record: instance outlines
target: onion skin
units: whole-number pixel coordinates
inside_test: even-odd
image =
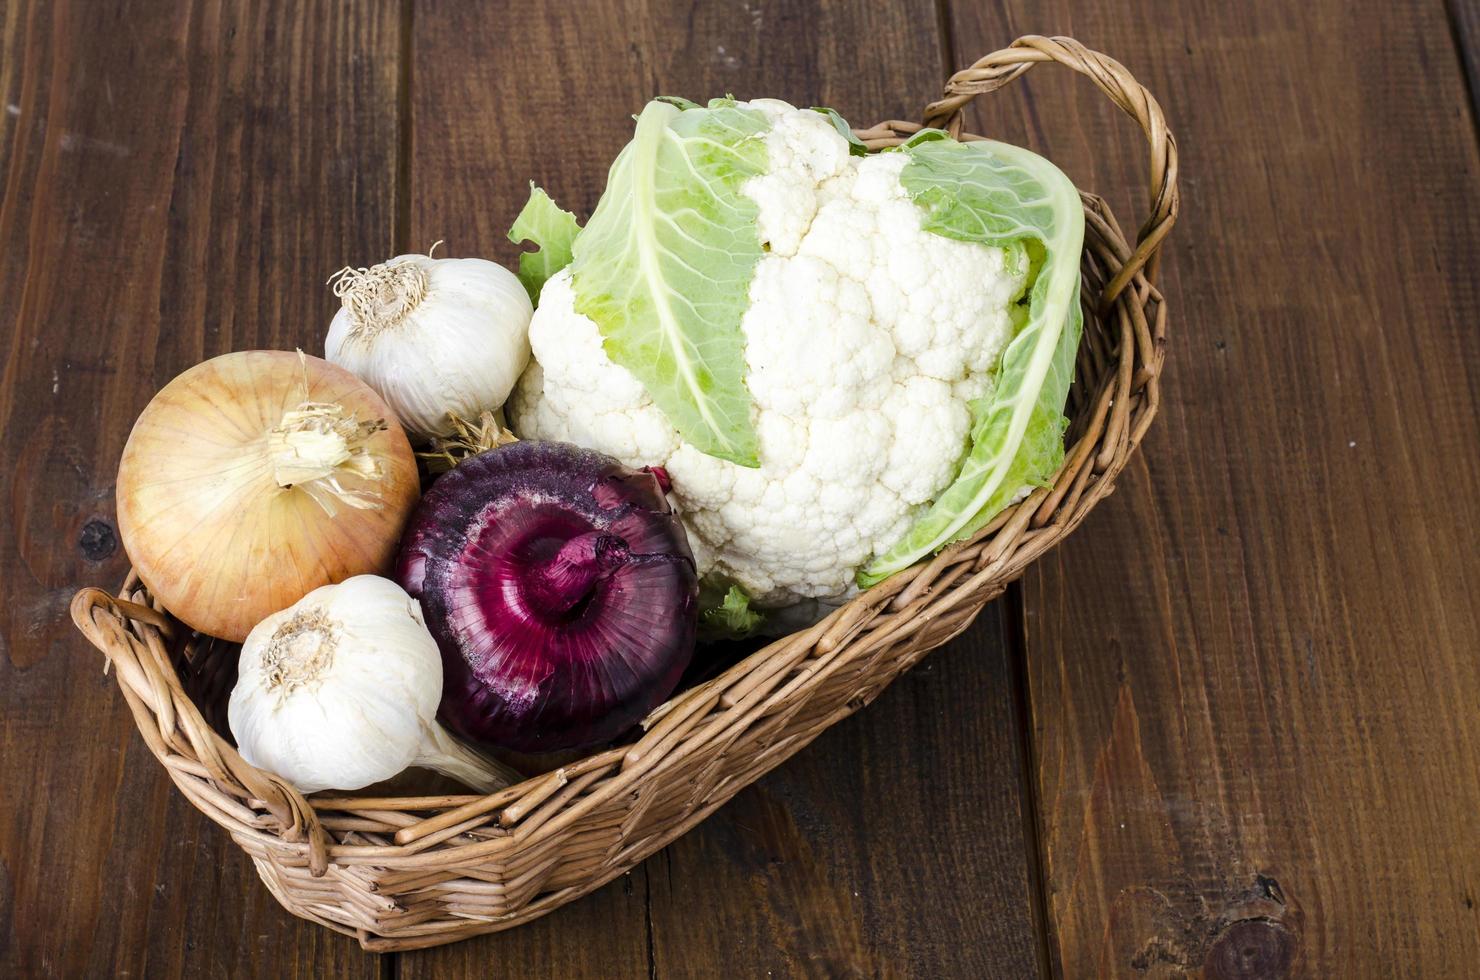
[[[686,535],[652,474],[627,469],[610,457],[565,444],[525,441],[469,457],[433,485],[408,525],[395,577],[421,603],[427,624],[443,653],[444,683],[440,719],[465,737],[522,753],[545,753],[600,745],[626,732],[672,693],[694,652],[698,612],[698,583]]]
[[[117,508],[121,540],[141,580],[172,614],[197,631],[239,643],[265,617],[293,604],[313,589],[357,575],[387,572],[394,558],[399,533],[417,498],[420,482],[409,442],[385,403],[365,384],[345,370],[315,357],[282,351],[250,351],[222,355],[188,369],[163,388],[142,412],[124,449],[117,480]],[[267,446],[269,430],[305,402],[332,403],[361,421],[386,420],[386,426],[365,436],[362,446],[380,467],[379,479],[344,478],[341,486],[375,494],[368,507],[339,506],[332,517],[303,486],[279,487]]]

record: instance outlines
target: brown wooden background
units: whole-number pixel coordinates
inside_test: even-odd
[[[1473,976],[1480,966],[1480,172],[1474,99],[1480,75],[1480,11],[1468,3],[986,0],[521,0],[517,3],[0,2],[0,250],[0,583],[0,972],[6,975],[515,976]],[[113,681],[65,616],[75,587],[120,582],[127,565],[113,529],[113,470],[132,419],[158,386],[202,357],[251,346],[322,349],[331,271],[446,238],[452,253],[512,258],[504,233],[532,177],[584,216],[641,103],[654,94],[769,96],[836,107],[856,123],[917,115],[950,71],[1024,33],[1068,33],[1120,59],[1162,98],[1183,150],[1184,211],[1163,267],[1174,319],[1163,414],[1112,498],[969,632],[633,874],[529,927],[441,949],[382,958],[280,911],[227,837],[178,796],[137,736]],[[1131,218],[1143,188],[1139,139],[1084,83],[1043,68],[977,108],[969,128],[1040,149]]]

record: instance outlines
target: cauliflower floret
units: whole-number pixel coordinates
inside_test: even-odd
[[[1013,333],[1007,308],[1023,288],[1023,274],[996,248],[946,238],[923,229],[920,210],[898,181],[905,154],[850,157],[847,143],[823,115],[769,99],[748,103],[768,116],[768,173],[750,179],[742,190],[758,207],[757,230],[768,250],[755,269],[741,326],[761,466],[751,469],[706,455],[682,440],[633,375],[605,357],[596,323],[577,312],[568,269],[546,283],[530,329],[533,358],[509,406],[520,436],[570,441],[607,452],[631,465],[664,465],[672,478],[674,501],[688,530],[701,575],[714,573],[739,583],[759,607],[799,607],[814,615],[854,594],[856,569],[899,539],[925,506],[952,481],[967,444],[970,414],[965,400],[990,390],[992,371]]]
[[[766,136],[768,172],[751,179],[744,192],[759,204],[756,230],[776,255],[793,255],[806,234],[820,203],[820,193],[824,184],[835,194],[832,182],[853,172],[848,147],[821,113],[800,112],[785,102],[761,98],[747,104],[767,116],[771,124]]]
[[[682,444],[679,436],[636,377],[607,358],[595,322],[574,311],[575,297],[568,269],[547,281],[540,295],[540,306],[546,310],[538,330],[530,329],[532,359],[511,397],[523,437],[556,439],[602,450],[633,466],[663,464]]]

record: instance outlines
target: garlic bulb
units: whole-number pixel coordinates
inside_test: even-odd
[[[146,586],[179,620],[200,631],[239,643],[257,622],[322,585],[389,569],[403,525],[419,495],[419,476],[409,442],[384,403],[362,380],[318,358],[286,351],[250,351],[222,355],[184,371],[155,396],[136,421],[122,455],[116,485],[119,526],[125,549]]]
[[[493,792],[518,776],[457,742],[434,720],[442,692],[442,664],[437,645],[424,624],[419,604],[392,580],[364,574],[313,591],[292,606],[264,619],[249,633],[240,653],[238,680],[229,700],[228,720],[243,757],[253,765],[275,772],[304,793],[327,789],[354,790],[389,778],[412,766],[437,770],[480,792]]]
[[[331,282],[342,303],[325,340],[326,358],[362,378],[386,400],[410,432],[422,438],[452,434],[451,415],[471,419],[502,406],[530,358],[528,330],[533,308],[525,289],[513,273],[494,263],[478,258],[436,259],[429,255],[407,254],[368,268],[341,270]]]

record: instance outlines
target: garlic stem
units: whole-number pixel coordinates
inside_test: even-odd
[[[423,723],[422,752],[411,765],[434,770],[448,776],[481,793],[490,793],[523,780],[524,776],[510,767],[486,757],[457,741],[435,722]]]
[[[447,416],[452,431],[450,435],[432,437],[430,450],[416,454],[427,461],[432,473],[442,473],[451,469],[464,459],[482,452],[519,441],[508,428],[502,407],[495,412],[483,411],[476,422],[471,422],[450,411]]]

